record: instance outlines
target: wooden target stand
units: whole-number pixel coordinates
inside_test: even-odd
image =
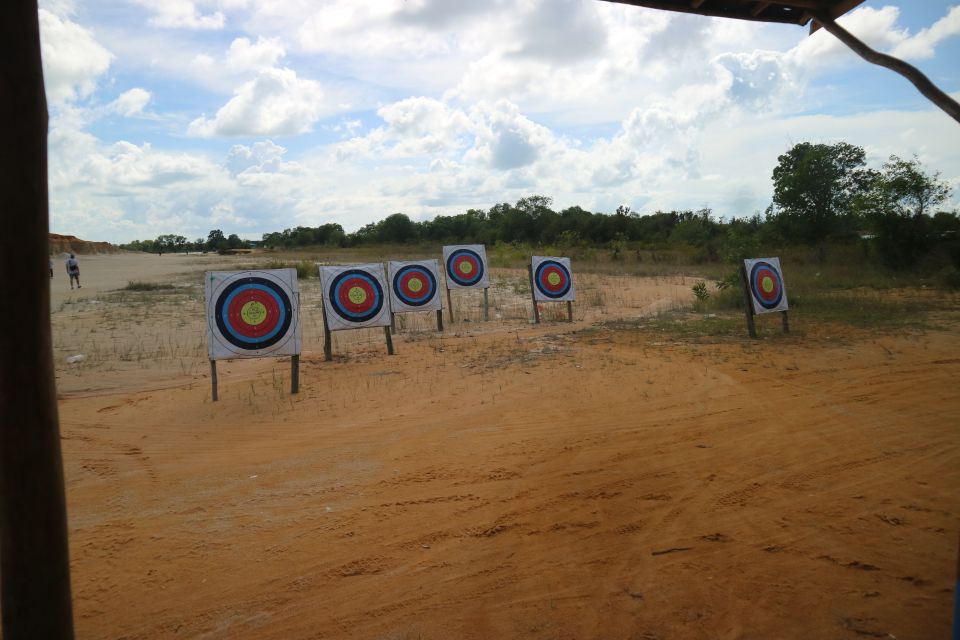
[[[436,311],[436,324],[438,332],[444,332],[443,319],[443,312],[441,308]],[[390,333],[395,335],[398,331],[396,325],[396,315],[402,315],[392,311],[390,317],[391,321],[390,328]]]
[[[295,394],[299,393],[299,369],[300,355],[291,355],[291,386],[290,393]],[[218,390],[218,381],[217,360],[210,359],[210,373],[212,389],[212,401],[216,403],[219,399]]]
[[[483,321],[489,321],[489,299],[488,295],[489,287],[483,287]],[[455,322],[455,318],[453,310],[451,290],[448,286],[446,290],[447,303],[449,311],[450,322]]]
[[[527,265],[528,275],[531,291],[531,297],[534,315],[535,324],[541,324],[541,319],[538,304],[536,297],[533,270],[533,266],[529,264]],[[568,300],[566,301],[567,311],[567,322],[572,323],[573,321],[573,316],[572,301]]]
[[[287,298],[287,293],[277,284],[276,275],[268,277],[271,271],[267,270],[260,275],[236,279],[242,272],[207,272],[207,311],[213,304],[215,311],[212,318],[208,316],[207,323],[214,322],[218,325],[217,333],[220,337],[216,339],[212,323],[208,325],[208,348],[210,364],[210,378],[211,396],[214,403],[220,401],[220,380],[217,370],[217,360],[231,360],[290,356],[290,394],[300,393],[300,354],[301,348],[299,315],[300,311],[300,294],[295,285],[289,293],[293,296],[292,300]],[[227,307],[221,307],[221,300],[225,291],[220,289],[213,295],[212,284],[218,275],[227,284],[235,287],[239,284],[253,285],[269,293],[266,298],[261,295],[250,298],[250,303],[260,307],[260,314],[265,313],[263,305],[270,305],[269,292],[270,288],[282,297],[276,300],[281,306],[290,305],[285,312],[290,314],[287,325],[282,328],[282,340],[291,346],[282,348],[279,353],[245,354],[234,349],[227,350],[223,349],[224,330],[228,333],[237,331],[236,327],[228,328],[225,320],[221,326],[222,317],[228,314]],[[227,339],[235,347],[243,347],[240,343]],[[263,344],[255,347],[266,349],[274,344]],[[291,274],[294,286],[296,274]],[[214,341],[219,342],[219,347],[214,348]],[[231,291],[229,286],[225,292]]]
[[[746,266],[741,263],[739,270],[741,282],[744,294],[745,310],[745,316],[748,333],[750,338],[756,339],[757,335],[755,323],[755,312],[754,312],[752,295],[750,291],[749,280],[746,271]],[[783,333],[790,333],[788,311],[781,311]]]
[[[324,309],[323,316],[324,342],[324,359],[328,362],[333,360],[332,347],[332,334],[327,321],[326,311]],[[388,355],[392,356],[395,355],[394,345],[391,334],[391,330],[393,319],[391,313],[391,326],[384,326],[383,328]]]

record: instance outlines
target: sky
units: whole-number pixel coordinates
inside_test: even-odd
[[[685,15],[592,0],[119,0],[40,0],[39,18],[50,119],[49,160],[51,231],[99,241],[125,242],[174,232],[194,240],[214,229],[250,239],[287,228],[339,223],[349,232],[399,211],[420,221],[535,195],[551,197],[555,211],[574,206],[608,214],[623,204],[639,214],[706,207],[725,219],[761,213],[772,201],[772,168],[792,144],[848,142],[865,148],[868,164],[878,169],[889,156],[916,157],[955,189],[947,208],[960,207],[960,126],[926,100],[903,77],[863,61],[822,29],[811,37],[807,28]],[[960,94],[960,3],[927,0],[867,1],[840,22],[869,45],[913,63],[956,99]]]

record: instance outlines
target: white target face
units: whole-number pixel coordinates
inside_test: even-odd
[[[532,269],[534,294],[535,300],[548,302],[553,301],[572,301],[576,299],[570,259],[565,257],[553,257],[533,256],[531,265]]]
[[[770,313],[789,310],[779,257],[758,259],[748,259],[744,261],[747,279],[747,283],[753,303],[755,314]]]
[[[211,360],[297,355],[301,353],[298,286],[295,269],[278,269],[231,272],[207,272],[205,277],[206,308],[208,332],[208,353]]]
[[[489,277],[487,261],[484,245],[454,245],[443,247],[443,260],[447,289],[462,288],[489,288]]]
[[[320,266],[320,275],[323,291],[324,311],[328,328],[332,331],[385,326],[390,326],[390,316],[389,303],[383,265],[378,263],[344,266]]]
[[[433,259],[412,261],[389,261],[389,275],[391,308],[394,313],[402,313],[438,310],[442,310],[442,300],[439,294],[440,279],[437,260]]]

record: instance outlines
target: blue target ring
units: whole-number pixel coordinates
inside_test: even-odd
[[[569,271],[564,265],[557,261],[551,260],[545,260],[538,265],[535,273],[534,282],[539,292],[550,298],[563,298],[570,290],[572,280]],[[552,282],[548,279],[550,275],[557,275],[557,283]]]
[[[469,249],[458,249],[449,255],[446,261],[446,272],[448,277],[459,286],[466,287],[474,286],[482,280],[484,273],[483,261],[478,253]]]
[[[341,273],[335,277],[330,286],[328,296],[334,312],[349,322],[360,323],[373,319],[379,314],[383,306],[384,298],[384,293],[378,279],[374,277],[368,272],[361,269],[351,269]]]
[[[287,335],[293,316],[290,298],[281,286],[267,279],[259,277],[247,277],[232,282],[218,295],[214,308],[214,318],[221,335],[232,345],[245,350],[255,350],[267,348],[277,343]],[[243,308],[248,305],[253,305],[260,311],[255,321],[248,322]]]
[[[757,302],[765,309],[776,309],[782,301],[784,288],[781,273],[771,264],[763,260],[754,264],[751,269],[749,282],[752,295]]]
[[[437,281],[431,270],[421,265],[407,265],[398,270],[393,276],[392,288],[399,301],[408,306],[423,306],[432,301],[437,290]],[[411,285],[415,282],[419,282],[420,288],[416,289]]]

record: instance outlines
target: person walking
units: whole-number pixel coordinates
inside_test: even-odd
[[[81,288],[79,276],[80,276],[79,266],[74,254],[71,253],[70,256],[66,262],[66,270],[70,279],[70,285],[71,291],[74,287],[73,286],[74,280],[76,280],[77,288]]]

